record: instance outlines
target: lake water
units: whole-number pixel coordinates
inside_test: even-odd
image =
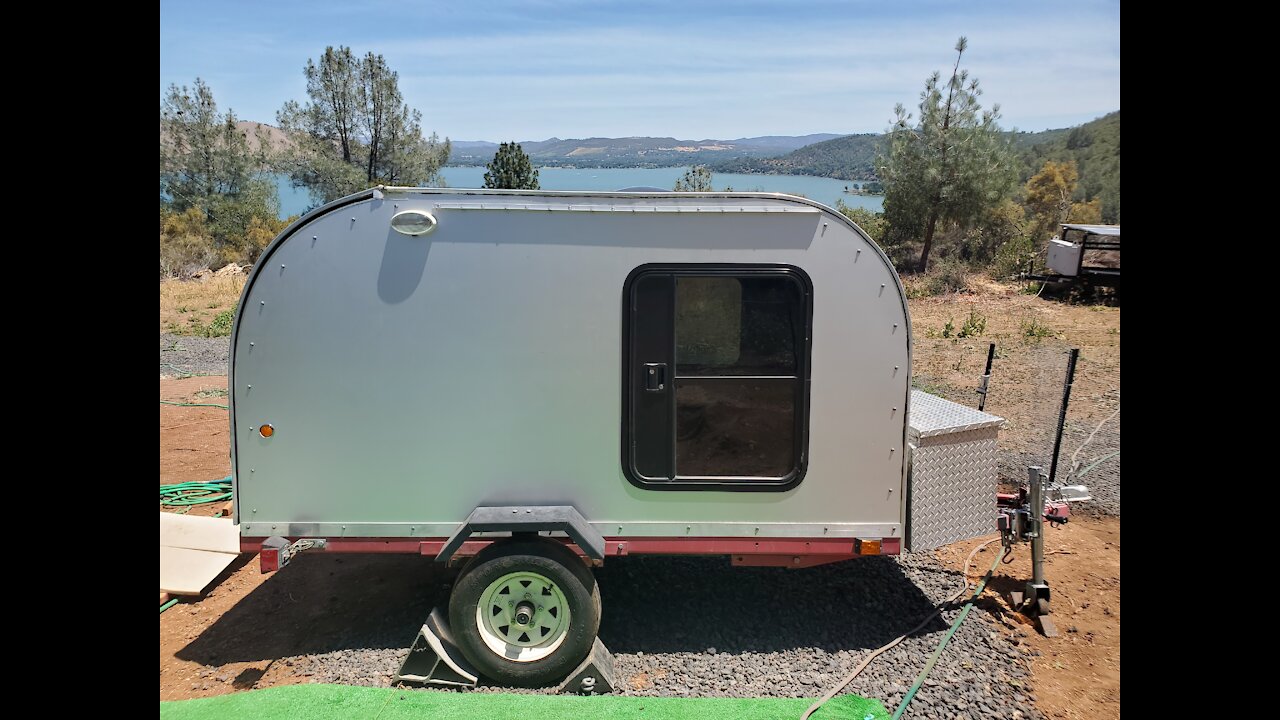
[[[755,191],[797,194],[833,207],[840,198],[850,207],[860,207],[876,212],[883,212],[883,197],[852,195],[844,192],[845,187],[854,188],[855,182],[830,178],[796,175],[717,174],[713,174],[712,185],[718,191],[730,186],[736,191]],[[687,169],[683,167],[661,168],[632,168],[582,169],[549,167],[539,169],[540,187],[546,190],[615,191],[628,187],[649,186],[670,190]],[[281,176],[278,180],[282,217],[299,214],[313,204],[305,190],[292,187],[287,178]],[[479,188],[483,186],[484,167],[446,167],[441,171],[449,188]]]

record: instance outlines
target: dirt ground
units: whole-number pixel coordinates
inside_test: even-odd
[[[972,406],[988,343],[994,340],[1000,350],[987,409],[1009,420],[999,439],[1002,450],[1041,452],[1056,415],[1067,346],[1081,346],[1081,359],[1072,404],[1071,421],[1093,427],[1108,417],[1119,405],[1119,308],[1063,304],[1019,293],[1015,287],[980,281],[975,293],[911,300],[916,385]],[[1012,564],[1000,566],[980,607],[999,618],[1033,657],[1035,705],[1050,718],[1119,717],[1120,655],[1119,517],[1076,518],[1064,527],[1049,529],[1047,569],[1060,638],[1044,639],[1021,617],[1010,612],[1002,593],[1019,588],[1030,576],[1028,547],[1017,547]],[[202,598],[183,601],[160,616],[160,700],[172,700],[217,695],[239,690],[308,681],[289,672],[287,655],[300,651],[295,647],[249,657],[236,651],[237,637],[270,635],[279,623],[310,627],[314,638],[357,631],[326,611],[326,603],[302,604],[284,588],[273,588],[258,571],[256,556],[235,562]],[[160,405],[160,483],[221,478],[229,473],[229,430],[226,410]],[[421,591],[428,573],[410,573],[409,582],[377,584],[378,568],[344,562],[341,558],[305,558],[318,586],[360,588],[336,600],[376,608],[414,607],[409,599]],[[160,379],[161,400],[227,404],[225,376]],[[971,338],[941,337],[949,318],[958,329],[973,310],[986,321],[984,335]],[[939,549],[939,558],[957,568],[978,540]],[[988,568],[999,546],[991,546],[975,559],[974,572]],[[403,572],[405,558],[374,557],[372,563],[394,563]],[[215,506],[196,506],[195,514],[215,514]],[[1029,334],[1026,327],[1049,329]],[[311,583],[301,572],[297,582]]]
[[[229,421],[227,410],[209,407],[184,407],[160,404],[160,484],[211,480],[223,478],[230,474]],[[160,379],[160,401],[226,405],[227,378],[223,376],[206,376],[181,379]],[[188,514],[215,515],[220,507],[216,504],[190,506]]]
[[[1045,571],[1051,590],[1051,615],[1060,637],[1047,638],[1038,633],[1032,621],[1010,609],[1008,592],[1021,590],[1031,575],[1029,547],[1016,546],[1008,565],[999,565],[978,605],[1001,621],[1016,644],[1031,651],[1037,708],[1051,719],[1120,718],[1120,518],[1099,518],[1074,521],[1047,529]],[[981,539],[938,549],[937,556],[947,565],[958,570]],[[1000,547],[997,542],[978,554],[970,568],[973,577],[988,569]]]

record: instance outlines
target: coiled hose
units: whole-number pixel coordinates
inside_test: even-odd
[[[230,475],[220,480],[209,481],[186,482],[164,485],[160,485],[160,505],[165,506],[190,506],[229,500],[232,496],[232,479]]]

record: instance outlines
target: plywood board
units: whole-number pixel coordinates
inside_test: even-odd
[[[239,529],[229,518],[202,517],[172,513],[160,512],[160,546],[239,554]]]
[[[197,595],[233,561],[237,558],[236,554],[160,546],[160,592],[183,595]]]

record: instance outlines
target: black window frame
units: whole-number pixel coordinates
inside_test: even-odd
[[[646,490],[761,492],[783,492],[796,488],[807,474],[808,459],[814,294],[812,280],[803,269],[795,265],[770,263],[650,263],[636,267],[628,274],[622,289],[622,373],[621,464],[624,475],[631,484]],[[636,472],[633,461],[632,396],[634,389],[632,341],[632,310],[633,288],[639,279],[650,274],[672,274],[678,280],[680,276],[749,278],[754,277],[786,277],[798,283],[802,294],[803,340],[797,347],[796,372],[797,385],[793,440],[795,463],[790,473],[773,480],[727,476],[722,479],[681,480],[676,467],[672,469],[673,480],[650,480]],[[672,398],[671,405],[674,415],[678,359],[675,354],[675,309],[673,296],[673,341],[670,383]]]

